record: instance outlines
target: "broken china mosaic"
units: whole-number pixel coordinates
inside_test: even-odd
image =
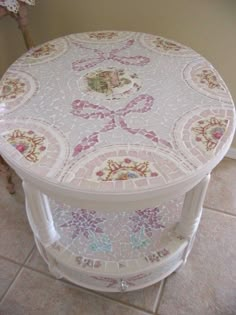
[[[90,188],[93,181],[95,189],[115,189],[130,190],[153,185],[164,185],[196,173],[198,169],[215,156],[228,145],[234,129],[234,107],[228,90],[217,72],[210,64],[191,49],[173,41],[154,35],[118,31],[102,31],[76,34],[51,41],[32,49],[16,61],[3,77],[0,84],[0,124],[3,148],[12,153],[13,149],[23,168],[28,166],[38,174],[50,176],[61,181]]]
[[[22,71],[18,71],[10,70],[5,74],[0,82],[0,115],[3,114],[9,113],[19,108],[30,100],[35,93],[37,92],[38,88],[38,84],[35,78],[28,73]]]
[[[136,73],[130,73],[124,69],[108,68],[102,68],[95,71],[89,72],[82,78],[81,82],[84,86],[84,92],[90,94],[95,94],[95,96],[98,94],[103,97],[107,100],[118,100],[122,98],[126,98],[135,93],[141,88],[141,82]]]
[[[62,252],[66,249],[66,256],[70,256],[74,260],[74,264],[84,269],[106,269],[106,264],[114,264],[115,271],[124,270],[128,267],[130,261],[132,261],[135,270],[135,261],[143,260],[146,265],[157,263],[170,254],[171,248],[167,248],[163,247],[163,242],[168,245],[168,241],[176,238],[173,231],[174,226],[178,220],[182,206],[182,198],[170,201],[154,208],[148,208],[130,212],[120,211],[116,213],[106,212],[76,208],[71,207],[65,204],[59,204],[52,200],[50,201],[54,223],[60,238],[53,246],[53,250],[57,252]]]
[[[188,64],[184,70],[183,75],[185,80],[192,88],[200,93],[204,94],[209,97],[223,102],[232,103],[232,100],[228,90],[223,81],[215,69],[207,62],[203,59],[198,59]]]
[[[17,61],[16,64],[20,63],[31,65],[38,65],[38,64],[50,62],[66,53],[68,46],[67,40],[63,38],[58,38],[60,39],[50,41],[43,44],[39,46],[32,48]]]
[[[45,137],[38,134],[31,130],[17,129],[15,129],[4,135],[4,137],[8,143],[9,143],[18,151],[29,161],[34,163],[39,161],[39,159],[41,159],[43,152],[47,149],[46,145],[46,141]]]
[[[120,180],[126,180],[134,178],[146,177],[149,176],[153,177],[158,176],[158,173],[150,168],[150,162],[147,160],[138,160],[137,158],[133,159],[128,158],[124,158],[122,159],[110,159],[105,161],[105,162],[96,173],[98,181],[99,180],[105,181]]]
[[[93,48],[89,46],[78,43],[74,44],[84,53],[90,54],[90,57],[80,58],[72,63],[72,67],[74,71],[79,72],[88,69],[92,68],[98,65],[103,64],[108,61],[110,61],[114,64],[119,64],[127,66],[140,66],[142,67],[150,63],[150,59],[142,54],[139,54],[130,56],[130,50],[134,47],[136,43],[134,39],[132,39],[120,44],[120,48],[111,49],[106,46],[106,50],[99,49],[98,47]]]
[[[21,166],[26,168],[35,172],[40,176],[49,176],[54,173],[53,166],[57,169],[62,167],[66,159],[68,159],[69,149],[69,145],[66,138],[64,136],[56,127],[53,127],[44,121],[42,121],[35,119],[16,119],[15,120],[11,119],[0,121],[0,133],[5,142],[3,145],[4,153],[11,157],[14,157],[14,160],[20,162]],[[11,147],[7,147],[9,143]]]
[[[119,31],[96,31],[94,32],[88,32],[76,34],[69,35],[70,40],[76,43],[77,42],[95,43],[99,44],[104,43],[116,43],[118,42],[127,40],[133,37],[133,33],[129,32]]]
[[[191,161],[197,166],[206,163],[214,155],[216,151],[221,151],[224,147],[224,142],[221,142],[222,137],[228,137],[232,136],[233,128],[230,122],[234,114],[234,109],[227,106],[223,107],[218,108],[214,107],[207,109],[194,108],[177,120],[174,126],[173,131],[174,144],[177,150],[183,153]]]
[[[148,34],[141,34],[140,37],[140,41],[145,48],[152,50],[161,54],[167,55],[185,57],[190,56],[197,56],[198,54],[194,51],[188,47],[185,46],[172,40],[167,39],[159,36]]]
[[[182,177],[190,171],[189,165],[181,164],[181,160],[169,150],[160,146],[158,151],[150,147],[134,145],[127,146],[123,145],[115,145],[102,148],[93,152],[78,160],[74,160],[69,163],[67,168],[64,169],[60,176],[60,181],[87,188],[96,188],[102,191],[123,190],[127,191],[144,187],[148,187],[154,184],[160,186],[171,181]]]

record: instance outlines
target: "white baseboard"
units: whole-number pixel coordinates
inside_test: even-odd
[[[226,155],[226,157],[233,159],[236,159],[236,148],[230,148]]]

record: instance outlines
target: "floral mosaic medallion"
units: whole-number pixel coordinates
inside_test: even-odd
[[[77,186],[82,186],[90,191],[94,189],[100,191],[136,191],[143,188],[149,188],[153,185],[161,186],[172,180],[180,178],[185,174],[189,172],[189,168],[185,167],[178,156],[169,149],[161,145],[156,149],[152,147],[147,147],[135,145],[115,145],[100,148],[85,155],[81,158],[72,160],[70,164],[64,168],[59,180]]]
[[[86,90],[90,93],[94,93],[98,94],[102,96],[108,100],[114,100],[127,97],[136,92],[141,88],[141,82],[136,73],[130,73],[126,70],[113,68],[108,68],[106,69],[98,69],[95,71],[88,73],[84,78]]]
[[[60,38],[55,40],[45,43],[40,46],[38,46],[29,50],[24,56],[17,61],[17,62],[25,64],[31,64],[31,65],[44,63],[50,61],[54,60],[62,55],[67,51],[68,47],[67,41],[63,38]]]
[[[229,141],[228,136],[233,130],[234,124],[232,117],[233,112],[228,107],[220,109],[216,107],[211,107],[213,108],[203,110],[200,108],[196,108],[186,113],[180,119],[176,121],[173,131],[173,136],[175,140],[175,143],[179,151],[183,153],[189,161],[192,161],[195,165],[197,167],[205,163],[220,151],[221,148]],[[178,137],[181,133],[182,137]]]
[[[210,64],[203,60],[198,60],[188,64],[184,71],[183,75],[185,80],[192,88],[200,93],[217,100],[231,103],[231,98],[229,93],[223,81],[217,72]]]
[[[148,34],[141,34],[140,37],[140,41],[144,47],[148,48],[148,49],[165,55],[178,56],[182,56],[184,57],[189,56],[193,56],[197,55],[197,53],[191,49],[174,41],[166,39],[162,37]]]
[[[4,137],[7,141],[9,143],[19,151],[29,162],[34,162],[32,163],[38,162],[42,155],[46,149],[46,142],[45,137],[42,136],[34,132],[33,130],[15,129],[8,133],[9,134],[4,135]]]
[[[0,82],[0,114],[5,114],[13,111],[21,106],[27,102],[34,94],[37,90],[37,84],[35,79],[30,75],[24,72],[12,71],[8,71],[4,76]]]
[[[20,161],[21,167],[36,174],[45,178],[45,176],[56,175],[65,163],[69,154],[69,145],[66,138],[64,136],[55,126],[52,127],[50,123],[32,118],[26,117],[28,118],[8,119],[0,120],[0,144],[6,155],[9,156],[14,157],[14,161]]]
[[[18,95],[21,95],[25,93],[26,91],[26,84],[22,81],[19,79],[12,79],[8,77],[9,78],[6,78],[2,84],[2,92],[0,96],[0,100],[2,101],[16,99]]]
[[[98,180],[106,181],[123,180],[145,177],[149,176],[154,177],[158,176],[158,174],[154,168],[150,165],[149,161],[144,161],[137,159],[131,159],[127,157],[122,159],[109,159],[104,162],[102,167],[95,171]]]
[[[89,38],[93,40],[93,39],[101,41],[104,40],[108,40],[115,39],[119,37],[119,33],[118,32],[110,31],[103,32],[105,31],[101,32],[91,32],[88,34]]]
[[[213,117],[208,117],[206,118],[198,121],[193,124],[192,128],[192,132],[195,137],[196,142],[197,142],[203,146],[203,147],[206,151],[210,151],[215,149],[218,143],[224,134],[226,130],[228,124],[228,120],[226,119],[219,118]]]
[[[111,31],[98,31],[94,32],[90,32],[70,35],[69,37],[72,41],[76,41],[90,43],[99,43],[97,44],[106,43],[111,43],[123,41],[133,37],[134,33],[127,32]]]

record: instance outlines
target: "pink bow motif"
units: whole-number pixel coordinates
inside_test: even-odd
[[[155,99],[151,96],[146,94],[143,94],[138,96],[128,103],[124,108],[114,111],[100,105],[96,105],[91,103],[87,101],[79,100],[75,100],[72,104],[72,113],[77,116],[86,119],[103,119],[108,118],[109,120],[104,126],[101,130],[94,132],[89,136],[85,137],[74,149],[73,157],[77,155],[81,152],[86,150],[93,146],[99,142],[99,134],[107,132],[117,127],[120,127],[128,132],[132,134],[139,134],[144,136],[152,141],[156,143],[161,143],[170,147],[170,143],[164,140],[158,138],[154,131],[147,131],[146,129],[134,128],[129,128],[125,120],[125,116],[131,113],[141,113],[148,112],[151,108]]]
[[[134,40],[128,40],[124,46],[118,49],[112,49],[109,53],[105,53],[98,49],[88,48],[81,44],[75,43],[78,47],[91,51],[91,50],[97,55],[96,57],[84,58],[78,60],[72,63],[72,68],[76,71],[80,71],[88,69],[93,67],[101,63],[106,60],[113,60],[125,65],[131,65],[142,66],[147,64],[150,60],[148,57],[140,56],[136,56],[126,57],[118,56],[117,54],[123,50],[125,50],[132,46],[134,44]]]

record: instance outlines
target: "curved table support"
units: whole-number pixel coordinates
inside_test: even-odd
[[[188,192],[186,193],[180,220],[176,228],[176,232],[185,239],[189,240],[189,242],[185,252],[184,263],[186,263],[187,259],[192,247],[200,221],[202,213],[202,208],[209,181],[210,181],[210,174],[200,180],[202,181]]]
[[[47,196],[43,194],[38,190],[33,187],[32,184],[23,181],[23,186],[25,194],[26,202],[26,209],[28,218],[32,229],[35,235],[45,247],[49,246],[59,239],[59,236],[56,231],[54,225],[49,204]]]

